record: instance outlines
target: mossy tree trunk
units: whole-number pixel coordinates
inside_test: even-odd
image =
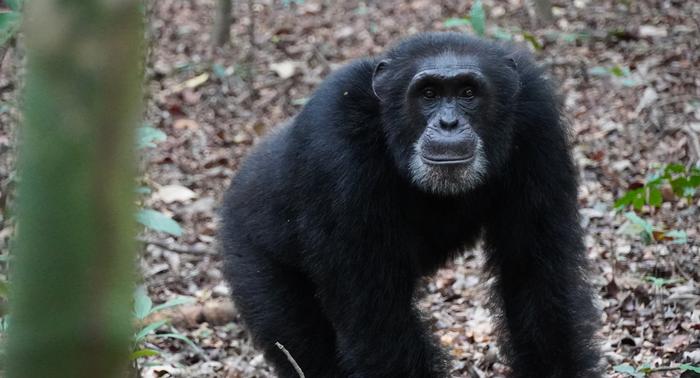
[[[134,130],[141,113],[142,14],[140,0],[42,0],[26,2],[25,30],[28,53],[24,123],[21,136],[17,242],[13,262],[10,330],[6,369],[7,377],[123,377],[128,365],[129,343],[132,332],[131,317],[135,225],[133,204]]]

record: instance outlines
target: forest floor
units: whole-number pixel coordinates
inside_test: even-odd
[[[214,0],[156,0],[149,5],[146,123],[167,133],[167,139],[143,153],[144,182],[154,190],[143,199],[144,204],[173,216],[185,229],[181,238],[146,231],[147,244],[139,264],[150,296],[157,303],[183,295],[196,301],[159,315],[198,345],[199,351],[178,340],[148,337],[148,346],[162,353],[138,361],[144,377],[266,377],[275,376],[251,343],[228,296],[215,241],[217,209],[230,178],[260,136],[299,111],[307,97],[326,75],[349,60],[379,53],[398,38],[422,31],[446,30],[472,32],[466,22],[449,20],[468,16],[472,2],[428,0],[404,1],[236,1],[232,43],[220,48],[212,48],[211,33],[216,7]],[[531,49],[560,87],[575,144],[574,155],[580,171],[580,210],[593,283],[600,298],[603,325],[599,335],[610,377],[632,376],[612,369],[624,363],[637,368],[648,363],[653,377],[681,377],[681,370],[667,370],[684,363],[700,366],[700,198],[678,198],[666,189],[661,208],[644,207],[638,214],[660,230],[683,230],[687,236],[685,243],[666,240],[645,242],[614,206],[614,201],[666,163],[697,164],[700,160],[700,1],[555,1],[555,21],[550,27],[536,27],[522,0],[485,1],[487,35],[511,35],[525,48]],[[451,352],[453,376],[503,377],[507,372],[497,348],[487,305],[489,278],[481,274],[482,254],[471,250],[424,283],[426,295],[419,303],[442,346]],[[7,54],[0,79],[0,205],[6,202],[13,183],[13,153],[18,115],[17,48]],[[13,222],[0,216],[0,246],[6,254]]]

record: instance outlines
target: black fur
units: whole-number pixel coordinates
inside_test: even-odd
[[[485,242],[488,272],[497,278],[494,295],[500,310],[499,322],[504,350],[516,377],[597,377],[598,351],[592,340],[598,317],[585,276],[584,246],[578,221],[576,172],[570,155],[566,131],[553,90],[527,54],[459,34],[431,33],[404,40],[382,57],[392,63],[373,90],[373,74],[378,61],[365,59],[351,63],[328,77],[296,118],[256,146],[234,179],[223,206],[223,223],[220,235],[225,256],[225,268],[235,301],[252,336],[281,377],[296,377],[296,373],[274,342],[282,343],[309,377],[446,377],[447,362],[413,304],[419,278],[430,274],[480,238]],[[407,167],[411,147],[422,130],[414,127],[413,110],[406,105],[404,91],[420,59],[437,57],[446,52],[474,60],[495,90],[480,114],[481,120],[475,131],[484,140],[488,169],[483,183],[461,194],[434,194],[412,184]]]

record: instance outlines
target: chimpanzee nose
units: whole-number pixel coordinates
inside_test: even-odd
[[[439,121],[439,124],[442,129],[447,130],[451,130],[457,127],[458,125],[458,119],[455,117],[441,117]]]

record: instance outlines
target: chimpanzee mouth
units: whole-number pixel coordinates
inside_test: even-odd
[[[421,158],[425,163],[433,165],[455,165],[469,163],[473,161],[475,156],[474,154],[468,156],[454,157],[429,157],[421,153]]]
[[[420,142],[414,143],[414,152],[409,165],[410,178],[418,187],[428,192],[444,195],[454,195],[466,192],[480,185],[484,179],[488,164],[482,142],[478,140],[472,153],[444,153],[430,154],[422,148]]]

